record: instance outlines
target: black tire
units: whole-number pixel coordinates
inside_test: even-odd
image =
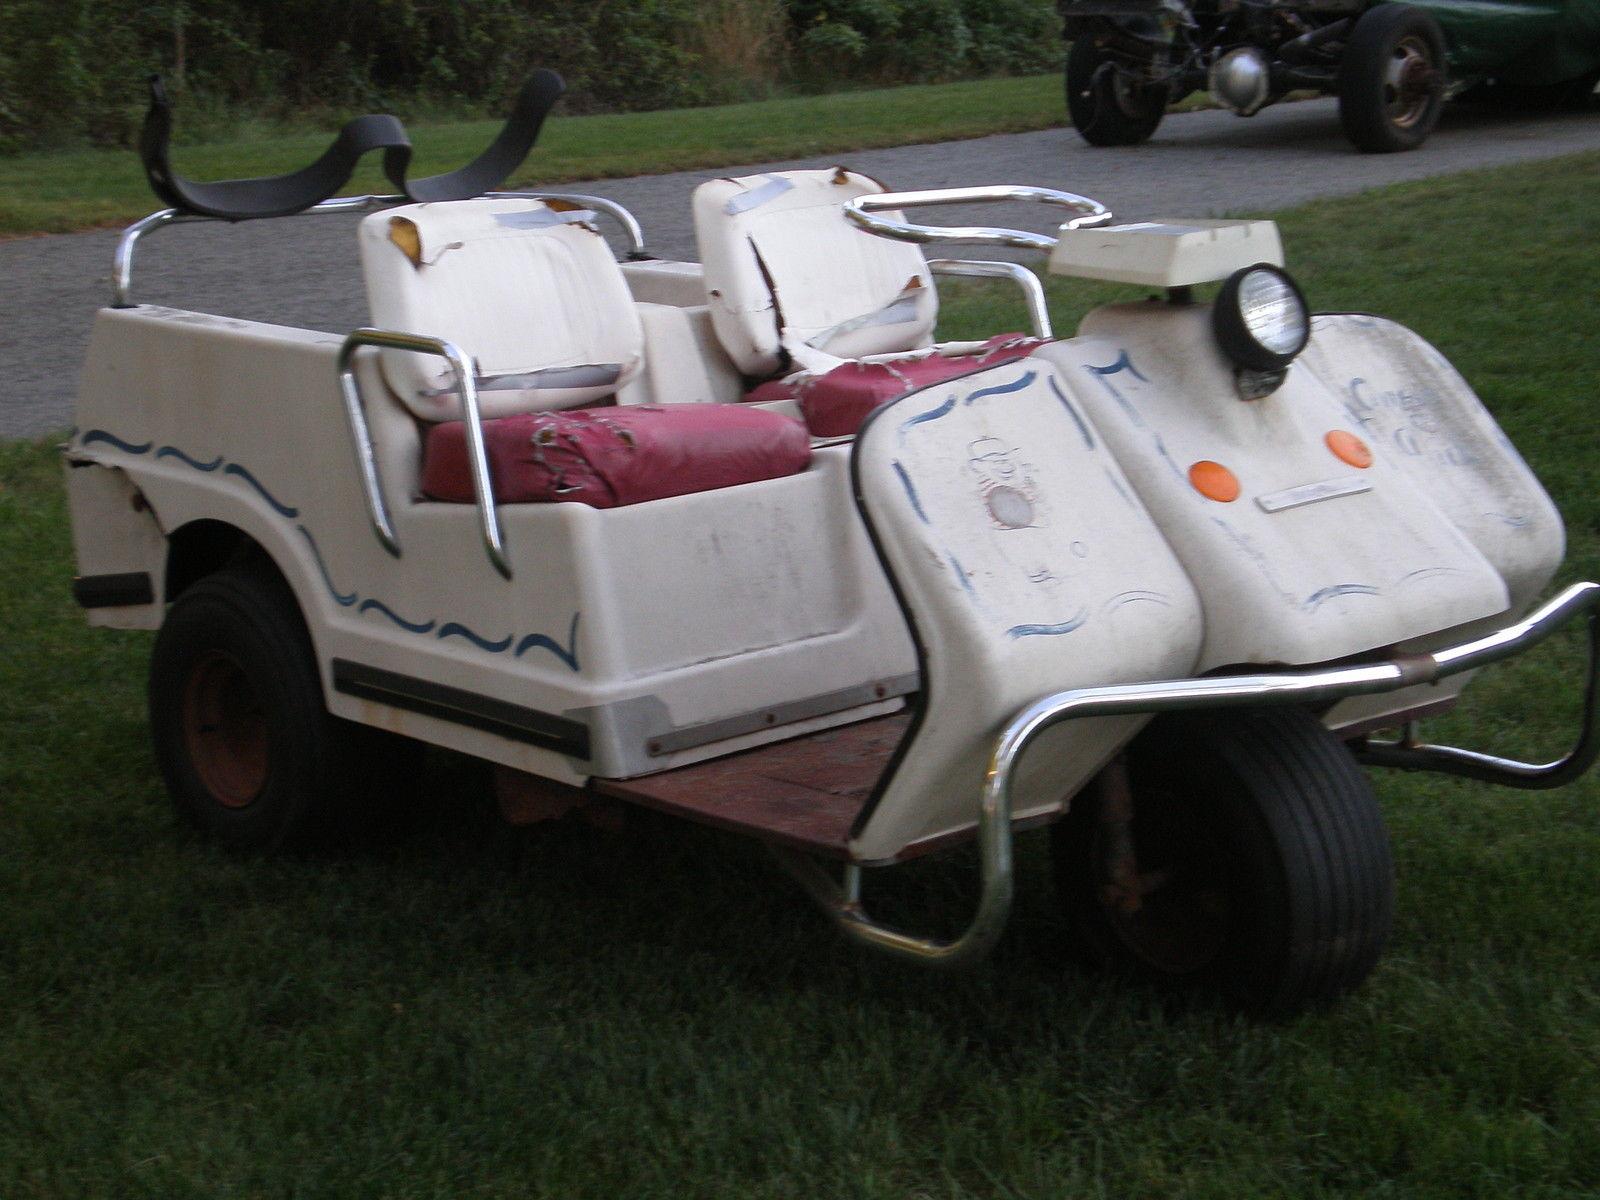
[[[419,744],[336,719],[326,709],[311,641],[291,592],[276,572],[261,564],[230,566],[198,581],[175,600],[157,636],[151,658],[148,699],[154,751],[163,779],[179,813],[209,838],[234,851],[259,851],[346,839],[356,830],[356,821],[371,817],[370,802],[416,766]]]
[[[1075,798],[1067,816],[1052,832],[1057,889],[1068,911],[1080,950],[1091,963],[1160,986],[1211,989],[1242,1009],[1266,1015],[1285,1015],[1335,998],[1361,984],[1377,963],[1390,931],[1395,894],[1389,840],[1375,797],[1348,750],[1308,713],[1289,708],[1159,717],[1130,746],[1126,755],[1132,810],[1129,832],[1140,882],[1137,903],[1120,904],[1111,869],[1118,832],[1104,787],[1090,787]]]
[[[1072,41],[1066,60],[1065,83],[1067,106],[1074,127],[1089,144],[1102,147],[1136,145],[1150,138],[1164,117],[1169,90],[1163,85],[1138,87],[1124,82],[1109,66],[1112,57],[1087,34]]]
[[[1446,43],[1439,23],[1427,12],[1404,4],[1382,3],[1367,10],[1358,20],[1341,59],[1339,79],[1340,118],[1346,135],[1363,152],[1384,153],[1411,150],[1421,145],[1436,125],[1442,108],[1446,79]]]

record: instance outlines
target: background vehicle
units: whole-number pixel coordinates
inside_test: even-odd
[[[1415,149],[1435,127],[1444,100],[1470,89],[1486,100],[1535,105],[1588,104],[1600,75],[1600,3],[1590,0],[1539,3],[1523,0],[1488,5],[1457,0],[1370,4],[1367,0],[1063,0],[1061,8],[1070,45],[1066,67],[1067,101],[1074,125],[1087,141],[1098,146],[1133,145],[1151,137],[1168,105],[1197,90],[1209,90],[1218,102],[1245,117],[1299,89],[1337,95],[1345,133],[1363,151],[1386,152]]]

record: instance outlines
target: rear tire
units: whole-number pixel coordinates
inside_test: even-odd
[[[153,647],[148,688],[151,729],[158,766],[179,813],[207,837],[234,851],[259,851],[342,838],[352,833],[355,822],[372,817],[370,801],[388,798],[418,761],[420,744],[334,718],[325,707],[318,667],[302,617],[287,585],[268,566],[242,564],[222,569],[187,588],[171,606]]]
[[[1168,90],[1164,85],[1138,86],[1124,81],[1111,65],[1112,57],[1088,35],[1073,40],[1068,52],[1065,70],[1066,101],[1074,127],[1089,144],[1102,147],[1136,145],[1149,139],[1163,118],[1168,100]]]
[[[1384,153],[1411,150],[1421,145],[1436,125],[1442,108],[1446,75],[1446,44],[1440,25],[1428,12],[1403,4],[1383,3],[1368,9],[1357,21],[1342,57],[1339,79],[1340,118],[1346,135],[1363,152]]]
[[[1245,1010],[1281,1016],[1334,998],[1358,986],[1372,971],[1387,940],[1393,916],[1393,867],[1388,838],[1374,795],[1347,749],[1306,712],[1290,708],[1159,717],[1130,746],[1126,754],[1132,803],[1131,836],[1140,896],[1131,904],[1114,888],[1117,830],[1104,788],[1091,787],[1075,798],[1067,817],[1055,827],[1053,847],[1058,887],[1082,950],[1090,962],[1157,985],[1211,989]]]

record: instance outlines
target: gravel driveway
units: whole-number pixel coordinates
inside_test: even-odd
[[[1591,115],[1528,117],[1449,107],[1439,128],[1420,151],[1396,155],[1358,155],[1344,142],[1331,99],[1274,107],[1246,121],[1216,110],[1169,117],[1149,144],[1129,149],[1089,149],[1068,129],[851,153],[764,167],[824,166],[843,161],[902,189],[1004,182],[1042,184],[1092,195],[1126,218],[1266,212],[1312,199],[1495,164],[1536,160],[1600,147],[1600,120]],[[352,217],[178,226],[152,238],[138,260],[134,295],[138,300],[342,332],[366,321]],[[116,232],[95,232],[0,242],[0,356],[8,386],[0,403],[0,437],[32,437],[65,428],[93,312],[105,299]],[[708,178],[762,169],[753,167],[562,185],[615,198],[639,215],[654,253],[667,258],[695,258],[687,201],[693,186]],[[970,211],[942,209],[929,214],[942,223],[1047,225],[1050,209]]]

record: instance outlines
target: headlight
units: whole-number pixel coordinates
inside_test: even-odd
[[[1213,307],[1214,332],[1221,349],[1241,368],[1256,372],[1282,372],[1306,346],[1310,330],[1309,312],[1302,292],[1286,272],[1265,263],[1235,271],[1224,283]]]

